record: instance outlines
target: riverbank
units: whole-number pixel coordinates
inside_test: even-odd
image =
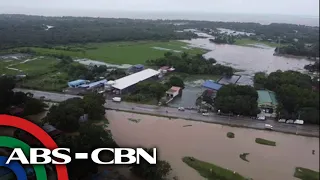
[[[319,126],[315,125],[299,125],[279,123],[273,120],[260,121],[251,119],[246,117],[230,117],[220,116],[212,113],[208,116],[203,116],[196,111],[190,110],[180,111],[176,108],[158,106],[141,104],[131,103],[125,102],[117,103],[107,99],[105,106],[106,109],[142,114],[161,117],[166,117],[174,119],[180,118],[181,119],[196,121],[223,125],[235,127],[249,128],[253,129],[264,130],[265,123],[272,125],[275,132],[279,132],[298,135],[313,137],[319,137]],[[29,92],[34,94],[34,98],[40,99],[43,95],[46,101],[59,102],[64,101],[68,99],[77,97],[82,98],[82,96],[77,96],[59,93],[48,92],[31,90],[25,89],[19,89],[17,88],[13,91],[21,91],[26,93]]]
[[[224,119],[224,121],[213,121],[209,119],[203,119],[197,118],[199,119],[191,118],[184,118],[184,120],[195,121],[200,122],[217,124],[222,125],[233,127],[243,128],[247,128],[259,130],[265,130],[264,126],[258,127],[245,124],[243,124],[239,118],[239,121],[235,123],[235,122],[228,121],[228,117],[223,116],[219,116],[219,117]],[[169,115],[158,114],[150,112],[145,112],[134,110],[129,110],[110,108],[105,108],[108,110],[114,110],[122,112],[135,113],[139,114],[152,116],[157,117],[163,117],[171,119],[177,119],[182,118],[181,116],[177,115],[173,115],[167,114]],[[317,134],[316,134],[313,132],[308,131],[300,132],[290,130],[282,129],[274,129],[273,131],[282,133],[289,134],[304,136],[309,137],[319,137],[319,133]],[[201,116],[201,114],[198,115]],[[235,118],[233,117],[232,117],[233,119]]]
[[[271,179],[280,180],[292,180],[296,167],[302,167],[317,171],[319,168],[319,139],[310,137],[297,136],[275,132],[265,131],[260,131],[252,129],[232,127],[214,124],[210,124],[193,121],[187,121],[180,119],[169,119],[167,118],[108,110],[105,115],[109,121],[109,127],[115,140],[119,146],[126,147],[144,147],[149,148],[154,147],[158,147],[159,158],[168,161],[171,165],[173,170],[172,175],[184,180],[201,180],[203,179],[198,172],[194,170],[182,161],[183,157],[187,156],[216,165],[220,167],[234,171],[246,177],[262,180],[267,180]],[[277,142],[277,146],[267,146],[255,143],[255,138],[260,138],[273,140]],[[251,153],[247,156],[248,162],[243,160],[238,156],[244,153]],[[225,135],[229,132],[235,133],[235,138],[231,139]],[[139,119],[139,122],[134,122],[129,119]],[[312,154],[312,150],[315,150],[315,154]]]

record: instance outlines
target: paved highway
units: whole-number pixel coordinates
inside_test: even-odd
[[[319,126],[313,125],[300,125],[279,123],[273,120],[260,121],[244,117],[230,117],[220,116],[215,114],[211,114],[208,116],[204,116],[196,111],[192,110],[179,111],[177,108],[163,107],[156,106],[124,102],[117,103],[107,99],[105,106],[106,108],[114,110],[127,111],[138,113],[154,115],[167,116],[171,117],[205,122],[221,124],[235,126],[245,127],[257,129],[264,129],[265,124],[269,124],[273,126],[274,131],[296,134],[310,136],[314,136],[319,137]],[[56,102],[60,102],[71,98],[78,97],[83,98],[79,96],[65,94],[40,91],[21,89],[16,88],[15,91],[29,92],[34,94],[34,98],[39,98],[44,96],[46,101],[47,100]]]

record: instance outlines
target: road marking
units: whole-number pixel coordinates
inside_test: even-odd
[[[75,159],[88,159],[88,153],[75,153]]]

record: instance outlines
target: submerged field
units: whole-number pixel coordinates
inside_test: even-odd
[[[188,47],[186,43],[178,41],[138,41],[136,42],[122,42],[102,43],[98,43],[82,45],[59,46],[52,48],[30,48],[35,51],[40,55],[55,54],[60,54],[67,55],[73,57],[83,58],[87,58],[104,62],[118,64],[143,64],[146,60],[151,59],[163,57],[164,52],[170,52],[180,54],[183,52],[186,52],[190,54],[202,54],[206,52],[199,48],[194,48]]]

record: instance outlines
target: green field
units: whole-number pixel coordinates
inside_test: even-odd
[[[40,48],[30,48],[36,51],[39,55],[56,54],[62,54],[67,55],[72,57],[87,58],[104,62],[118,64],[143,64],[146,60],[151,59],[162,57],[164,53],[173,50],[184,52],[191,54],[202,54],[206,52],[201,49],[197,48],[185,49],[187,45],[186,43],[178,41],[169,41],[165,42],[155,41],[140,41],[136,42],[121,42],[103,43],[99,43],[82,45],[62,46],[58,46],[54,49]],[[171,50],[161,50],[153,49],[154,47],[166,48]]]
[[[260,138],[256,138],[255,141],[256,143],[264,145],[272,146],[276,146],[276,142],[264,139]]]
[[[247,46],[252,46],[254,44],[260,44],[272,47],[274,47],[274,48],[278,46],[278,44],[276,43],[265,41],[260,41],[254,40],[247,38],[243,38],[241,39],[236,39],[236,43],[235,41],[234,45]]]
[[[319,180],[319,172],[314,171],[309,169],[300,167],[296,167],[295,170],[294,177],[298,178],[302,180]]]
[[[209,180],[244,180],[248,179],[246,178],[235,172],[235,173],[232,171],[218,166],[207,162],[201,161],[192,157],[184,157],[182,160],[189,166],[196,170],[201,176]]]

